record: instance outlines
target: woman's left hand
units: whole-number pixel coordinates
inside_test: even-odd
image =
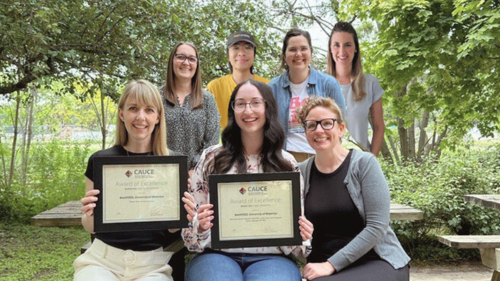
[[[314,228],[313,224],[303,216],[300,216],[299,220],[299,224],[300,234],[302,237],[303,241],[308,241],[306,240],[312,239]]]
[[[327,262],[319,263],[309,263],[304,266],[303,273],[303,277],[307,279],[308,280],[313,280],[320,277],[332,275],[335,271],[335,268],[330,262],[326,261]]]

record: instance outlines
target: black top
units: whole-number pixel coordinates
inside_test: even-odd
[[[344,181],[348,172],[352,151],[352,149],[343,162],[334,172],[327,174],[321,173],[313,162],[312,166],[310,180],[310,189],[305,200],[305,215],[314,224],[314,230],[312,244],[312,251],[308,258],[308,262],[324,262],[334,254],[345,246],[358,234],[362,231],[365,226],[362,217],[353,202]]]
[[[171,233],[167,230],[160,231],[154,230],[152,231],[132,231],[124,232],[102,233],[96,233],[95,237],[100,240],[109,245],[123,250],[148,251],[164,247],[175,241],[180,237],[180,233]],[[116,145],[108,149],[98,151],[92,155],[89,159],[85,175],[88,178],[93,181],[94,177],[93,178],[94,157],[99,156],[108,156],[112,157],[121,156],[142,156],[151,154],[149,153],[136,153],[128,152],[121,146]]]

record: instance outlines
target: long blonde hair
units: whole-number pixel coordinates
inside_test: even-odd
[[[352,35],[354,40],[355,46],[356,51],[352,62],[351,79],[351,86],[353,91],[355,95],[355,101],[360,101],[367,95],[365,91],[365,80],[364,78],[361,60],[361,52],[359,46],[359,42],[357,34],[355,30],[351,24],[347,22],[337,22],[332,30],[328,43],[327,62],[327,73],[335,77],[336,77],[336,65],[332,55],[330,47],[333,35],[337,32],[346,32]]]
[[[154,155],[168,155],[169,153],[167,148],[166,135],[166,126],[164,109],[160,94],[155,86],[146,80],[141,79],[139,80],[131,80],[126,86],[119,100],[118,105],[119,110],[124,110],[124,105],[129,98],[133,98],[139,103],[157,108],[159,116],[159,121],[156,125],[152,133],[151,142],[152,150]],[[119,118],[117,118],[115,145],[125,146],[128,141],[128,134],[124,122]]]

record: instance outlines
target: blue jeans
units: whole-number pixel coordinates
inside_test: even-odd
[[[301,281],[301,275],[297,265],[290,259],[282,255],[262,254],[229,253],[211,250],[197,255],[193,258],[187,267],[185,276],[187,281],[288,281]]]

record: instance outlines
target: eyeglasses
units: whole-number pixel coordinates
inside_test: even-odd
[[[244,53],[249,53],[254,50],[254,48],[251,44],[247,44],[243,45],[243,47],[237,44],[235,44],[228,48],[234,52],[240,52],[238,51],[243,50]]]
[[[254,111],[260,110],[260,109],[264,108],[265,102],[265,100],[261,99],[256,99],[249,102],[246,102],[242,100],[234,101],[231,102],[231,106],[235,112],[242,112],[246,109],[247,105],[250,105],[250,108]]]
[[[174,56],[178,61],[183,62],[187,59],[189,63],[194,64],[196,63],[198,59],[196,57],[192,56],[188,56],[181,54],[175,54]]]
[[[315,131],[317,127],[319,123],[323,129],[326,130],[331,130],[334,126],[336,121],[337,123],[338,121],[339,120],[332,118],[326,118],[328,119],[323,119],[318,121],[314,120],[305,120],[303,124],[306,131]]]
[[[297,54],[300,52],[301,53],[305,53],[310,50],[310,47],[306,46],[302,46],[298,48],[296,47],[291,47],[286,51]]]

